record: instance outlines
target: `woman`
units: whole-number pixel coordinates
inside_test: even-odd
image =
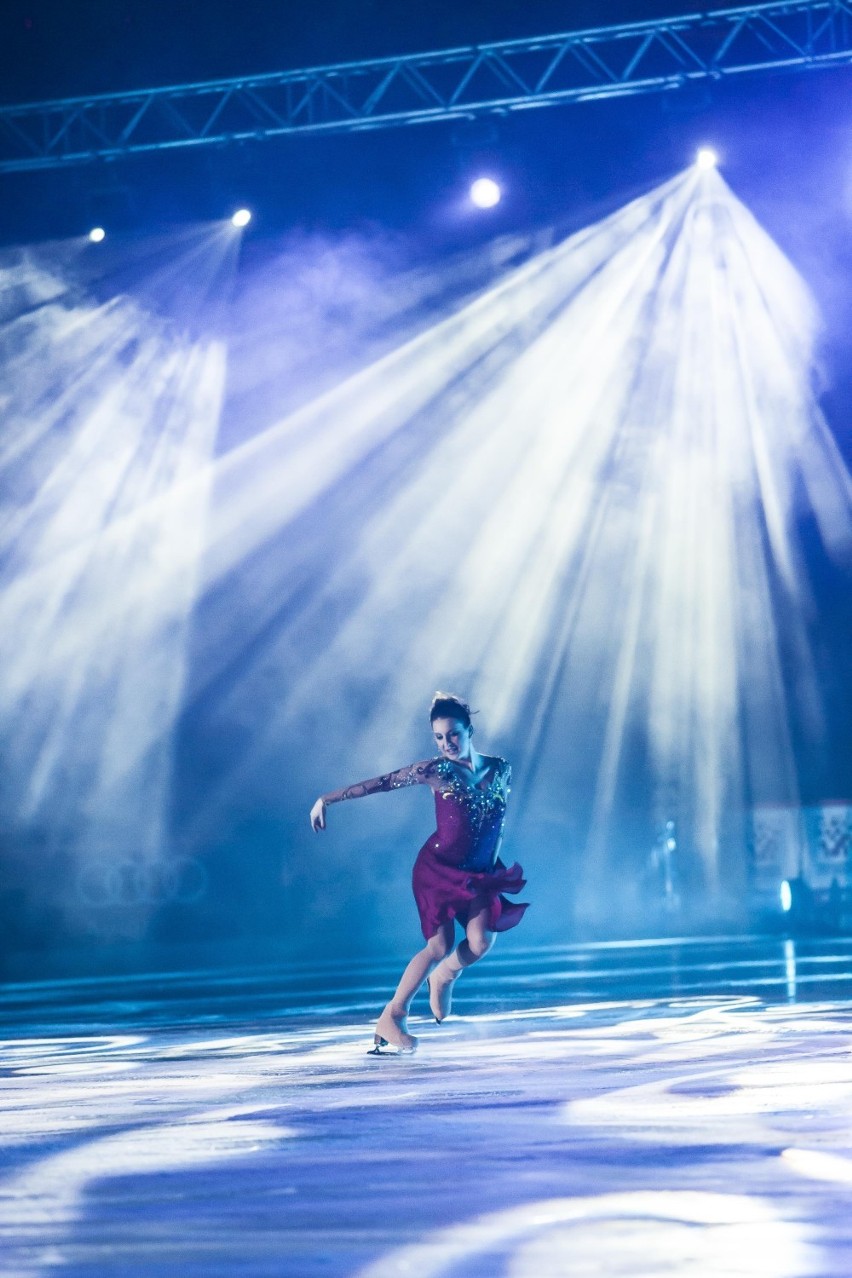
[[[436,693],[429,714],[439,756],[319,797],[309,816],[314,831],[325,830],[327,806],[335,803],[416,784],[429,785],[435,796],[437,828],[420,850],[413,869],[413,888],[426,945],[408,963],[395,993],[378,1020],[374,1040],[376,1054],[389,1043],[403,1052],[414,1052],[418,1040],[408,1033],[406,1018],[414,996],[430,973],[430,1006],[437,1022],[442,1022],[451,1011],[452,985],[463,969],[484,956],[492,947],[495,932],[509,930],[520,921],[528,905],[509,902],[502,893],[517,894],[526,884],[518,863],[507,869],[498,858],[511,779],[511,766],[501,758],[480,754],[474,746],[470,707],[456,695]],[[466,931],[464,938],[454,950],[456,919]]]

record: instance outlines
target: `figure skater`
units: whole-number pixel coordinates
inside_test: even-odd
[[[470,706],[456,696],[438,691],[430,708],[430,723],[440,755],[321,796],[309,813],[313,831],[325,830],[328,805],[417,784],[429,786],[435,797],[437,829],[419,851],[413,870],[413,889],[426,945],[409,961],[392,998],[379,1017],[374,1038],[376,1055],[389,1043],[402,1052],[415,1052],[418,1040],[408,1033],[406,1018],[415,995],[429,975],[430,1007],[437,1023],[444,1021],[451,1009],[453,984],[463,969],[485,956],[493,945],[495,934],[518,925],[528,905],[508,901],[503,893],[517,894],[525,885],[522,868],[516,863],[507,869],[498,858],[511,779],[511,766],[502,758],[480,754],[474,746]],[[454,948],[456,919],[465,930],[465,938]]]

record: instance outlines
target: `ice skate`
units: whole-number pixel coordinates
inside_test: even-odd
[[[407,1032],[405,1015],[394,1015],[389,1004],[384,1010],[377,1023],[374,1038],[374,1046],[368,1054],[376,1055],[391,1054],[382,1050],[390,1046],[396,1048],[398,1053],[410,1054],[416,1051],[418,1044],[418,1039]]]
[[[452,968],[445,959],[437,966],[428,979],[429,997],[430,1007],[437,1023],[441,1023],[451,1013],[453,985],[463,968]]]

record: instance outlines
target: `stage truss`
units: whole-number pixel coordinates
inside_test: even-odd
[[[343,132],[496,114],[553,104],[676,89],[687,83],[758,71],[807,69],[852,63],[852,0],[774,2],[425,53],[127,92],[0,107],[0,172],[43,169],[175,148],[261,139],[295,133]]]

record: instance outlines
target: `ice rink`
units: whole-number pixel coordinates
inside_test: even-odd
[[[720,938],[521,950],[508,943],[457,986],[457,1015],[441,1027],[429,1022],[424,995],[410,1024],[421,1042],[415,1057],[368,1057],[373,1021],[392,983],[397,966],[250,969],[6,986],[3,993],[1,1273],[10,1278],[61,1273],[67,1278],[198,1278],[228,1274],[305,1278],[470,1278],[629,1275],[840,1276],[852,1272],[852,1011],[852,941]]]

